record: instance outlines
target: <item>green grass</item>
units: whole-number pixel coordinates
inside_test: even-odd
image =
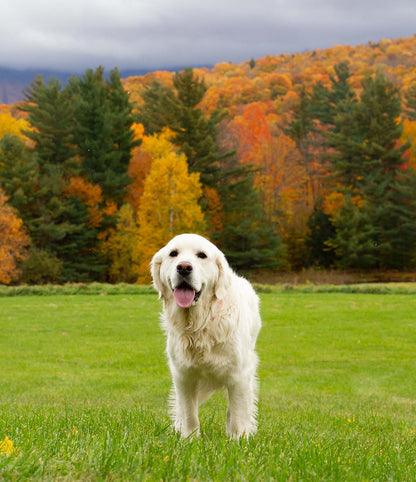
[[[170,428],[167,405],[170,382],[164,351],[165,341],[158,324],[159,300],[145,290],[120,289],[112,295],[102,287],[86,288],[88,294],[70,294],[80,291],[71,289],[53,295],[44,291],[28,296],[5,296],[0,299],[0,442],[7,436],[18,449],[10,456],[0,456],[0,480],[194,480],[415,480],[416,474],[416,296],[406,294],[411,287],[390,289],[388,295],[355,293],[306,293],[299,290],[271,290],[261,294],[263,326],[258,342],[260,390],[258,434],[249,440],[229,441],[225,436],[225,396],[220,392],[201,409],[202,436],[195,440],[181,440]]]

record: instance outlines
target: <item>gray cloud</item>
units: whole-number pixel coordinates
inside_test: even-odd
[[[271,54],[298,52],[342,44],[357,44],[387,38],[407,37],[416,33],[416,6],[413,0],[272,0],[212,0],[208,3],[194,0],[67,0],[52,2],[48,0],[3,0],[2,11],[2,27],[0,31],[0,65],[17,68],[55,68],[65,70],[81,70],[101,64],[107,67],[148,69],[186,65],[201,65],[227,61],[238,62]]]

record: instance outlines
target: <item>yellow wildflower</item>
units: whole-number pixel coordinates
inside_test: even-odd
[[[0,456],[10,456],[14,451],[18,450],[15,446],[14,448],[13,442],[6,436],[4,440],[0,442]]]

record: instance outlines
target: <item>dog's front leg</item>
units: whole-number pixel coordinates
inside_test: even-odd
[[[198,401],[197,382],[192,377],[182,376],[184,375],[174,377],[174,388],[173,417],[174,427],[176,431],[180,432],[183,437],[187,437],[192,434],[199,435]]]
[[[228,386],[229,405],[227,411],[227,434],[232,438],[236,439],[243,436],[248,437],[256,432],[257,428],[256,417],[257,409],[256,382],[254,377],[242,378],[234,382]]]

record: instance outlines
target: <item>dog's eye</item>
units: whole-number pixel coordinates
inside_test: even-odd
[[[199,252],[198,254],[197,252],[197,257],[201,259],[203,259],[207,258],[207,255],[203,252]]]
[[[172,257],[177,257],[178,255],[178,251],[176,250],[174,250],[170,252],[169,256]]]

